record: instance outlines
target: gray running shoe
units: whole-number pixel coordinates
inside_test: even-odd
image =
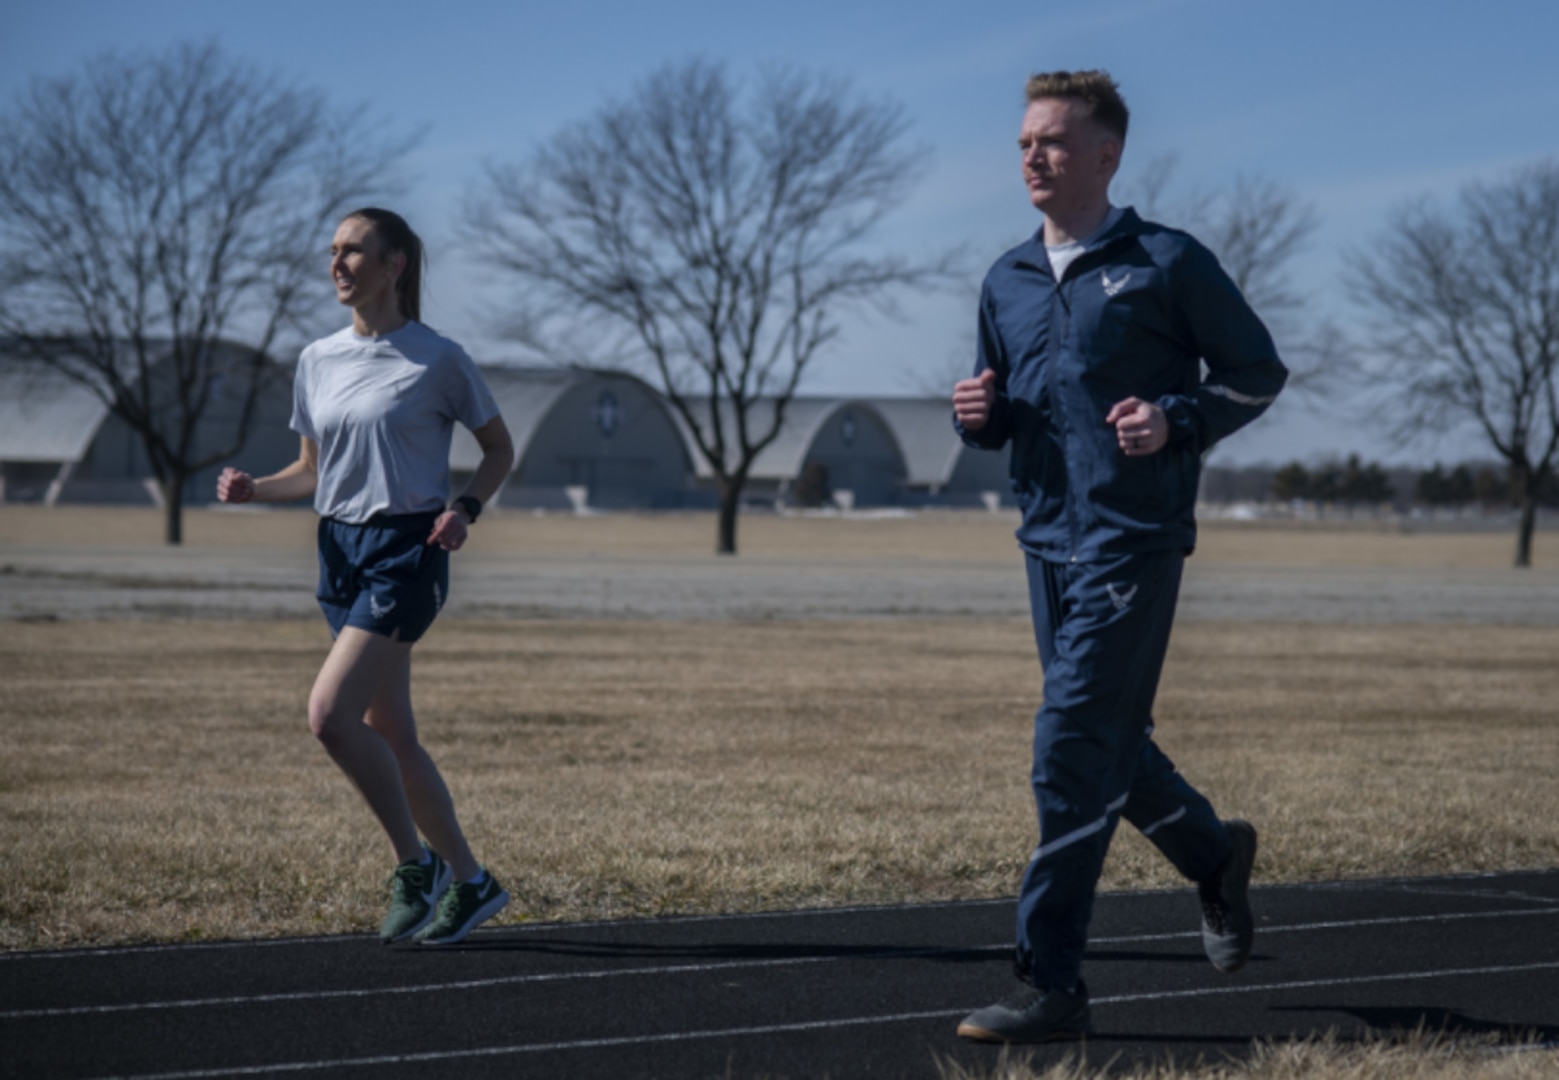
[[[956,1029],[960,1037],[982,1042],[1033,1043],[1078,1039],[1092,1033],[1091,1021],[1086,986],[1080,980],[1075,994],[1057,990],[1045,992],[1027,985],[1002,1002],[976,1011],[964,1019]]]
[[[1198,891],[1203,914],[1202,929],[1204,949],[1210,961],[1220,972],[1231,973],[1240,970],[1248,961],[1252,947],[1254,923],[1248,892],[1257,846],[1257,836],[1254,827],[1243,820],[1233,819],[1225,822],[1233,843],[1232,852],[1216,876],[1199,884]]]
[[[430,849],[431,861],[427,864],[410,861],[398,864],[390,880],[392,894],[389,910],[380,929],[381,941],[387,944],[407,939],[421,930],[434,918],[440,898],[446,893],[454,873],[441,857]]]
[[[481,883],[457,882],[449,888],[439,906],[437,917],[416,935],[415,941],[424,945],[446,945],[461,941],[478,925],[490,918],[508,904],[510,897],[489,870]]]

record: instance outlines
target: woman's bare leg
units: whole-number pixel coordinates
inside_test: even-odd
[[[410,691],[411,656],[409,646],[386,674],[367,710],[366,722],[388,745],[398,764],[404,792],[416,823],[433,848],[450,864],[457,880],[466,881],[476,877],[480,870],[459,824],[451,795],[435,763],[418,739]]]
[[[309,701],[309,727],[335,762],[360,791],[391,843],[397,862],[421,859],[423,850],[396,755],[386,738],[364,721],[373,702],[386,686],[394,683],[397,671],[408,670],[411,645],[350,626],[342,629],[316,679]]]

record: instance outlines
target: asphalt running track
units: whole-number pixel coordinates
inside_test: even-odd
[[[368,936],[0,955],[0,1075],[7,1077],[503,1077],[937,1076],[936,1058],[991,1066],[998,1049],[959,1041],[953,1031],[962,1014],[1009,992],[1010,901],[502,928],[480,931],[453,948],[384,947]],[[1512,1044],[1535,1035],[1559,1072],[1559,870],[1456,877],[1264,887],[1254,892],[1259,926],[1252,963],[1234,977],[1217,974],[1201,955],[1194,894],[1189,890],[1101,895],[1085,966],[1098,1033],[1083,1049],[1091,1063],[1240,1056],[1260,1037],[1283,1039],[1334,1029],[1344,1036],[1426,1027],[1461,1035],[1495,1033]],[[1078,1051],[1054,1045],[1032,1050],[1038,1065]]]

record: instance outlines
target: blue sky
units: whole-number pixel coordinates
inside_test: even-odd
[[[1366,247],[1394,207],[1411,198],[1447,198],[1468,181],[1499,178],[1521,164],[1559,154],[1559,80],[1553,65],[1559,6],[1545,0],[1266,3],[1253,0],[1098,0],[1085,4],[1041,0],[833,2],[482,2],[331,4],[290,0],[10,0],[0,18],[0,102],[9,103],[33,75],[67,74],[104,49],[160,48],[180,40],[214,40],[229,53],[322,89],[343,106],[364,103],[380,118],[428,131],[407,167],[413,183],[400,204],[427,241],[433,263],[427,320],[486,360],[513,352],[488,336],[486,319],[503,294],[483,269],[463,258],[454,230],[462,195],[485,161],[516,160],[562,125],[583,119],[659,65],[697,55],[728,62],[737,75],[769,60],[847,76],[869,97],[891,97],[905,104],[924,172],[910,201],[888,222],[878,243],[909,254],[965,245],[974,282],[991,259],[1039,225],[1019,179],[1014,143],[1025,75],[1034,70],[1104,66],[1119,80],[1134,115],[1121,184],[1132,182],[1133,167],[1175,153],[1175,189],[1218,187],[1251,173],[1285,184],[1313,206],[1321,221],[1295,275],[1320,310],[1347,323],[1359,317],[1339,279],[1343,251]],[[813,393],[916,393],[931,373],[963,366],[974,318],[966,295],[916,299],[896,318],[857,319],[805,388]],[[1218,452],[1229,465],[1357,452],[1391,462],[1450,460],[1478,452],[1475,440],[1449,435],[1408,448],[1391,444],[1367,418],[1283,399],[1263,421],[1229,440]]]

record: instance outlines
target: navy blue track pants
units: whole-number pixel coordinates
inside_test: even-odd
[[[1229,836],[1207,800],[1186,782],[1152,740],[1152,709],[1176,606],[1184,558],[1179,552],[1162,552],[1084,563],[1054,563],[1028,555],[1027,566],[1034,628],[1044,675],[1043,703],[1035,718],[1032,778],[1040,840],[1025,873],[1019,895],[1015,965],[1019,978],[1043,990],[1072,988],[1078,981],[1098,878],[1116,824],[1122,816],[1146,835],[1187,879],[1198,882],[1214,875],[1231,852]]]

